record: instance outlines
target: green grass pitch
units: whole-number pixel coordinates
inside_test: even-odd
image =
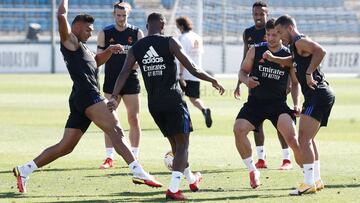
[[[12,176],[11,169],[16,165],[25,163],[35,157],[47,147],[56,143],[61,139],[65,122],[69,112],[67,100],[71,89],[71,80],[67,74],[50,75],[46,74],[35,75],[31,74],[0,74],[0,202],[165,202],[165,191],[170,181],[170,173],[163,164],[163,154],[171,148],[148,114],[145,89],[142,88],[141,126],[143,130],[141,140],[140,161],[146,169],[164,183],[165,188],[155,189],[132,184],[130,171],[121,158],[116,156],[114,168],[107,170],[98,170],[105,154],[103,137],[100,130],[92,125],[71,155],[59,159],[32,174],[29,181],[27,194],[19,194],[16,185],[16,179]],[[242,85],[242,100],[235,100],[232,95],[236,79],[220,79],[227,91],[224,96],[219,96],[209,83],[202,83],[202,97],[206,104],[211,108],[214,122],[211,129],[206,128],[201,112],[188,103],[195,131],[191,134],[190,149],[190,163],[193,170],[202,172],[203,178],[200,191],[196,193],[190,192],[184,179],[180,187],[185,190],[185,195],[193,202],[334,202],[360,202],[360,135],[360,79],[352,78],[328,78],[336,94],[336,101],[330,118],[329,127],[321,129],[317,137],[320,148],[322,177],[326,185],[325,189],[317,194],[291,198],[288,194],[302,179],[302,173],[297,165],[292,171],[278,171],[281,161],[281,148],[274,130],[269,121],[265,122],[266,139],[265,143],[269,168],[261,171],[262,185],[254,191],[249,185],[248,173],[235,147],[232,129],[235,117],[246,99],[246,88]],[[123,105],[121,105],[119,113],[122,126],[127,131],[128,127]],[[253,138],[249,135],[252,142]]]

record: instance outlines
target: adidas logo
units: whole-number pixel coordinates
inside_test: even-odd
[[[150,46],[149,49],[144,56],[142,62],[143,64],[156,63],[160,63],[164,61],[163,58],[164,57],[160,57],[153,47],[154,46]]]

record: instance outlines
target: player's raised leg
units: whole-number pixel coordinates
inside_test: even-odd
[[[30,174],[37,169],[50,163],[58,158],[66,155],[72,152],[72,151],[79,141],[83,134],[83,133],[80,129],[66,128],[65,129],[63,137],[60,142],[46,149],[38,156],[33,160],[23,165],[18,166],[14,167],[13,172],[17,180],[17,185],[20,193],[27,193],[27,184]]]
[[[131,151],[123,132],[122,128],[120,127],[116,112],[116,111],[110,112],[107,107],[105,101],[102,101],[87,108],[85,112],[88,117],[101,129],[109,136],[112,142],[117,153],[122,156],[125,161],[128,165],[134,176],[133,181],[135,183],[145,184],[152,187],[161,187],[162,185],[161,183],[155,180],[153,176],[152,176],[144,170],[140,164],[135,158]]]

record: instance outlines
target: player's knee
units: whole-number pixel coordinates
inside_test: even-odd
[[[287,144],[293,149],[295,149],[299,147],[299,143],[295,136],[296,135],[292,135],[287,139],[286,140]]]
[[[138,113],[133,113],[135,114],[128,114],[128,122],[130,126],[135,127],[139,125],[139,117]]]
[[[300,147],[303,147],[311,145],[311,139],[307,139],[309,138],[306,136],[300,136],[300,134],[298,139]]]
[[[115,131],[115,133],[117,136],[124,137],[124,133],[122,128],[120,126],[116,125],[114,129]]]
[[[247,134],[247,129],[242,125],[240,123],[236,122],[234,126],[233,131],[235,136],[243,136]]]

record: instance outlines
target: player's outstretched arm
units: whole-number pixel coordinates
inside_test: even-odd
[[[132,68],[134,65],[136,61],[132,48],[130,48],[126,57],[122,70],[117,78],[111,98],[108,103],[107,105],[109,110],[112,111],[116,109],[118,105],[117,106],[117,102],[118,96],[124,85],[131,72]]]
[[[223,94],[225,90],[224,89],[222,85],[218,83],[218,82],[215,78],[211,76],[201,69],[200,69],[196,66],[194,62],[191,61],[184,51],[180,43],[177,39],[171,38],[169,48],[170,50],[184,67],[194,76],[202,80],[208,81],[208,82],[212,83],[212,86],[218,90],[221,95]]]
[[[75,35],[71,33],[71,28],[68,22],[67,16],[68,14],[68,0],[61,0],[60,4],[59,4],[57,16],[59,27],[60,40],[63,45],[68,49],[74,51],[79,47],[78,41]]]
[[[263,58],[265,59],[272,62],[280,64],[287,67],[291,67],[293,63],[293,59],[292,56],[284,57],[282,57],[274,56],[268,49],[265,53],[264,51]]]

